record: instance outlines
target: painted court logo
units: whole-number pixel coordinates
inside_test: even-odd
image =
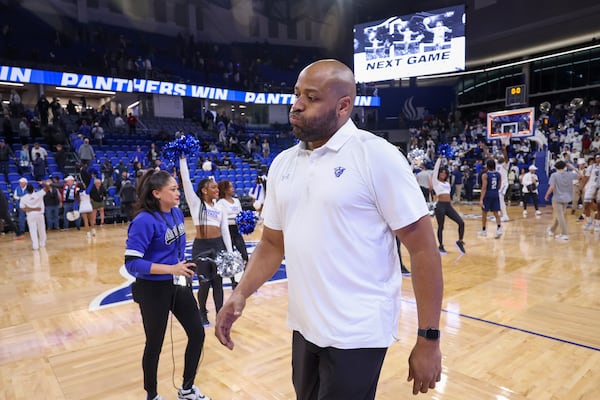
[[[128,273],[124,265],[122,265],[119,270],[120,275],[125,279],[124,283],[117,287],[110,289],[94,298],[89,305],[89,310],[92,311],[108,307],[116,306],[133,301],[131,291],[131,284],[135,281],[135,277]],[[271,282],[285,280],[287,279],[285,264],[285,259],[277,271],[269,281]],[[185,254],[186,258],[191,258],[192,241],[188,241],[186,244],[186,249]],[[246,245],[248,253],[251,254],[256,246],[257,242],[247,242]],[[198,281],[194,279],[193,288],[198,289]],[[230,286],[230,282],[224,282],[224,286]]]

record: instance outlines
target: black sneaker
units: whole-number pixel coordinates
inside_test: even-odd
[[[202,313],[200,315],[202,323],[205,328],[211,326],[210,321],[209,321],[206,313]]]
[[[403,276],[410,276],[411,274],[411,272],[403,265],[401,265],[401,272]]]
[[[461,254],[466,254],[466,252],[464,246],[464,242],[461,240],[457,240],[455,244]]]
[[[444,255],[448,253],[447,252],[443,246],[444,245],[440,245],[439,248],[439,250],[440,254]]]

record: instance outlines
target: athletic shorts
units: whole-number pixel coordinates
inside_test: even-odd
[[[486,196],[483,200],[483,211],[489,212],[500,211],[500,203],[499,196],[495,196],[491,197]]]
[[[583,201],[587,203],[594,201],[595,199],[598,200],[600,191],[598,189],[597,185],[594,185],[586,184],[584,188],[584,190]]]

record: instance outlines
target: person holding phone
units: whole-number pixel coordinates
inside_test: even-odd
[[[140,179],[138,186],[138,200],[135,206],[135,215],[129,226],[125,254],[125,268],[137,279],[132,285],[133,300],[139,305],[145,332],[146,340],[142,363],[147,400],[162,400],[157,391],[157,374],[158,364],[170,311],[175,316],[185,330],[188,339],[184,359],[183,382],[178,392],[178,400],[193,400],[204,399],[209,400],[194,383],[205,338],[205,334],[197,305],[190,286],[174,284],[179,276],[193,278],[195,264],[184,259],[186,239],[183,212],[178,208],[180,197],[177,181],[167,172],[150,169]]]

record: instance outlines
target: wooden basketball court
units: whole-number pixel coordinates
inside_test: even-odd
[[[542,208],[543,216],[523,218],[519,207],[509,207],[512,221],[504,224],[504,236],[500,239],[476,237],[480,224],[477,206],[464,205],[457,208],[465,215],[467,254],[461,257],[453,244],[457,237],[456,224],[446,220],[445,246],[449,253],[443,256],[445,291],[442,318],[443,378],[436,389],[417,398],[453,400],[511,399],[600,400],[600,233],[585,232],[569,213],[570,241],[562,242],[545,235],[551,219],[551,207]],[[108,307],[89,309],[94,299],[127,283],[119,273],[122,263],[127,226],[119,224],[99,228],[95,239],[88,241],[84,231],[49,232],[47,248],[33,252],[29,238],[14,242],[12,234],[0,237],[0,343],[0,399],[107,400],[144,399],[141,364],[144,336],[137,304],[123,301]],[[291,334],[285,326],[287,286],[285,280],[264,286],[249,300],[244,315],[235,325],[236,349],[232,352],[221,346],[214,335],[214,328],[208,328],[204,354],[196,382],[213,400],[271,400],[294,399],[290,362]],[[398,342],[390,348],[382,373],[377,400],[410,399],[412,385],[406,382],[408,354],[415,340],[416,314],[410,278],[404,278],[402,312]],[[168,329],[159,369],[159,393],[166,399],[176,399],[175,385],[180,385],[185,336],[177,321]],[[494,222],[488,222],[488,230],[495,231]],[[187,218],[188,235],[194,230]],[[258,230],[247,239],[257,239]],[[214,307],[208,317],[214,322]]]

